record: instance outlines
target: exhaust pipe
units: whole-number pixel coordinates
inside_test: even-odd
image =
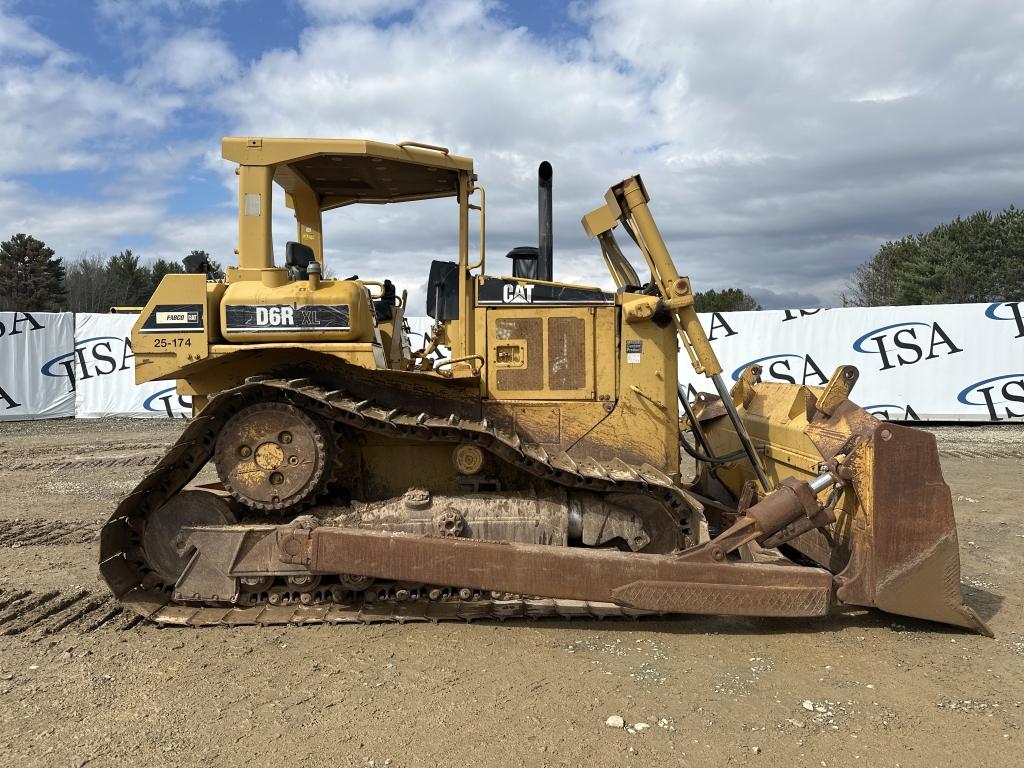
[[[542,161],[538,168],[538,223],[539,227],[538,244],[537,279],[547,281],[553,281],[553,230],[552,185],[553,170],[550,162]]]

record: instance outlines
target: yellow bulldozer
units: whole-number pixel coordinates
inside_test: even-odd
[[[136,381],[177,380],[178,393],[193,398],[194,417],[162,460],[121,503],[101,532],[101,573],[118,600],[154,622],[179,625],[321,623],[700,613],[782,617],[825,616],[836,604],[863,606],[988,632],[961,596],[958,544],[950,494],[943,482],[934,437],[927,433],[878,421],[848,399],[859,373],[851,365],[838,368],[824,388],[761,382],[758,366],[748,367],[730,388],[698,319],[689,279],[679,275],[649,208],[650,195],[638,175],[612,186],[581,224],[598,245],[615,290],[557,282],[553,274],[550,164],[540,165],[538,245],[514,248],[504,277],[486,273],[485,194],[470,159],[418,142],[228,137],[221,150],[238,174],[238,261],[221,280],[208,280],[204,263],[164,277],[132,328]],[[460,236],[451,261],[432,261],[426,278],[426,312],[434,320],[428,344],[413,350],[406,320],[408,296],[389,279],[325,279],[322,233],[323,212],[358,204],[388,204],[453,197]],[[271,227],[274,183],[295,215],[296,237],[275,257]],[[679,348],[715,389],[688,401],[676,378]],[[619,229],[643,259],[629,260],[614,234]]]

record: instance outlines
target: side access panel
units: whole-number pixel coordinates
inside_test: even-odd
[[[135,356],[135,376],[137,384],[160,379],[177,378],[178,370],[208,357],[211,338],[216,332],[220,298],[225,286],[215,283],[208,283],[204,274],[168,274],[162,280],[141,313],[132,330],[132,345]]]
[[[601,395],[614,400],[614,370],[598,370],[597,347],[607,344],[614,348],[614,309],[589,307],[543,307],[516,306],[487,310],[487,395],[495,400],[596,400]]]

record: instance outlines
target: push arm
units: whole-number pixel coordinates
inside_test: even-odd
[[[733,402],[728,388],[722,378],[722,369],[694,309],[689,278],[680,276],[647,204],[650,198],[639,176],[633,176],[608,190],[605,204],[583,217],[583,226],[590,237],[599,237],[606,252],[615,226],[621,224],[643,253],[660,296],[662,306],[671,312],[680,338],[696,372],[712,379],[759,481],[765,491],[771,490],[757,453]]]

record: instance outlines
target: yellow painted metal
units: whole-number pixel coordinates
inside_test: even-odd
[[[469,269],[469,199],[472,180],[465,176],[460,176],[458,193],[459,207],[459,233],[458,256],[459,272],[458,295],[459,318],[446,322],[446,329],[453,358],[462,359],[473,353],[475,347],[474,338],[475,326],[470,322],[475,295],[472,296]],[[467,367],[453,368],[452,373],[455,374]]]
[[[808,416],[806,404],[808,395],[821,395],[822,388],[780,383],[758,383],[753,386],[753,395],[746,405],[739,404],[744,423],[763,461],[765,472],[774,485],[790,475],[802,480],[809,480],[819,474],[823,457],[807,434]],[[715,455],[724,455],[740,449],[739,440],[730,421],[722,416],[705,425],[705,431]],[[740,459],[718,468],[716,476],[738,497],[745,480],[754,479],[753,471],[748,461]]]
[[[286,206],[294,210],[297,230],[297,236],[296,241],[313,249],[317,261],[323,266],[322,212],[320,208],[319,198],[311,188],[305,185],[297,185],[292,193],[286,193]]]
[[[222,158],[241,165],[259,165],[272,166],[292,163],[317,156],[363,158],[404,163],[430,168],[460,172],[473,172],[473,159],[438,151],[410,142],[395,144],[357,139],[226,137],[222,141]],[[410,195],[418,195],[418,200],[438,196],[435,189],[424,188],[416,190],[407,189],[399,192],[401,199],[410,199]],[[372,200],[386,197],[386,183],[380,186]]]
[[[226,287],[221,283],[207,283],[205,275],[191,274],[167,274],[138,316],[132,328],[132,348],[135,355],[135,380],[137,384],[158,379],[176,378],[183,369],[209,356],[209,343],[216,338],[210,324],[205,321],[203,330],[192,332],[173,330],[162,332],[143,331],[143,326],[157,311],[158,306],[199,306],[204,308],[204,321],[217,313],[220,298]]]
[[[595,307],[533,307],[522,305],[504,307],[487,309],[487,381],[489,394],[493,399],[540,400],[595,399]],[[571,327],[570,333],[558,333],[566,325]]]
[[[306,281],[283,282],[279,285],[267,285],[263,282],[241,281],[228,286],[220,302],[220,322],[221,334],[226,341],[238,343],[264,343],[272,339],[274,343],[296,341],[373,342],[375,337],[372,310],[366,289],[358,281],[340,281],[329,280],[320,282],[314,291]],[[286,307],[289,311],[317,305],[347,306],[349,316],[349,328],[344,330],[312,330],[297,327],[291,330],[273,329],[271,337],[266,330],[254,331],[228,330],[227,313],[231,307],[256,306]],[[284,277],[282,269],[272,272]]]
[[[647,203],[650,199],[638,175],[624,181],[620,187],[613,188],[614,194],[626,204],[620,206],[628,212],[641,247],[668,306],[673,312],[683,341],[696,371],[710,377],[721,373],[722,369],[715,353],[708,340],[694,308],[689,279],[680,277]]]
[[[238,219],[239,243],[238,248],[239,266],[245,269],[264,269],[272,267],[274,262],[272,250],[271,219],[271,186],[273,178],[273,169],[266,166],[243,165],[239,169],[239,196]]]

